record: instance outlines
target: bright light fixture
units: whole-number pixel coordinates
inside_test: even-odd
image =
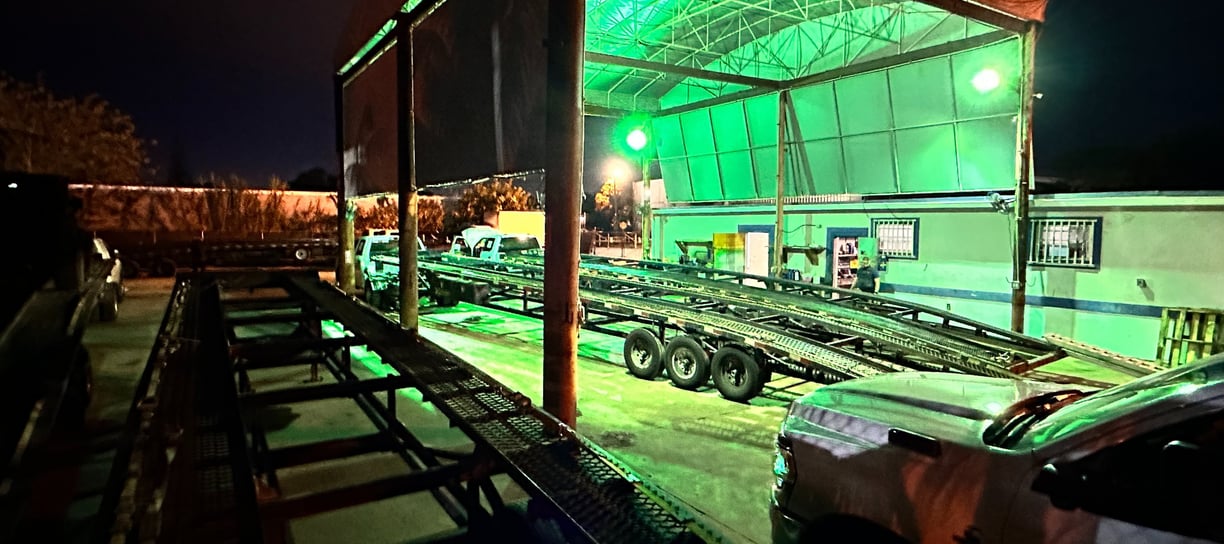
[[[12,182],[8,184],[8,188],[12,189],[16,189],[18,188],[18,184],[16,182]]]
[[[971,82],[975,89],[981,93],[985,93],[993,90],[999,87],[1000,83],[1000,76],[998,72],[991,68],[985,68],[974,75]]]
[[[626,136],[626,143],[635,151],[641,151],[647,144],[648,139],[646,133],[640,128],[635,128]]]

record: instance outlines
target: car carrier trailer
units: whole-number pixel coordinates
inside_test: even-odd
[[[828,383],[888,372],[911,370],[941,370],[996,377],[1037,377],[1056,381],[1086,383],[1082,378],[1045,373],[1040,368],[1067,355],[1060,347],[1043,340],[1021,336],[932,309],[882,297],[863,299],[850,292],[828,293],[797,281],[783,286],[766,283],[767,278],[730,274],[698,267],[650,268],[649,262],[588,258],[581,264],[580,295],[585,313],[584,328],[625,338],[624,359],[628,371],[640,378],[653,380],[665,372],[674,385],[687,389],[703,388],[710,380],[726,399],[745,402],[759,394],[775,374]],[[419,264],[433,302],[444,306],[463,301],[535,317],[542,317],[543,261],[536,255],[496,262],[445,254],[423,256]],[[386,257],[385,273],[398,274],[393,257]],[[1145,375],[1149,369],[1131,366],[1121,368],[1133,375]],[[767,288],[748,287],[751,280]]]

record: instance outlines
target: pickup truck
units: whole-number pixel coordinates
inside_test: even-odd
[[[499,261],[508,256],[541,249],[540,243],[534,235],[524,234],[509,234],[497,233],[481,238],[472,248],[472,256],[486,260]]]
[[[365,236],[358,239],[354,247],[355,257],[355,284],[362,286],[362,296],[372,305],[381,309],[391,309],[395,298],[394,292],[398,285],[399,243],[398,233]],[[429,251],[419,237],[417,243],[418,255]]]
[[[92,317],[114,318],[102,304],[118,293],[111,282],[118,270],[114,256],[98,256],[96,243],[75,221],[80,202],[68,195],[68,180],[52,176],[0,172],[0,232],[10,233],[3,243],[8,260],[0,270],[0,373],[0,542],[18,541],[11,536],[21,518],[33,505],[28,501],[35,476],[44,466],[55,431],[77,432],[83,424],[91,395],[92,375],[88,353],[80,341]]]
[[[793,402],[778,434],[771,507],[773,542],[980,542],[984,543],[1187,542],[1224,541],[1224,518],[1219,511],[1224,477],[1224,354],[1198,362],[1164,371],[1118,386],[1096,391],[1049,383],[978,377],[946,373],[893,373],[823,387]]]

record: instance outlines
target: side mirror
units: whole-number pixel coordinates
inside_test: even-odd
[[[1063,510],[1074,510],[1082,504],[1082,496],[1084,489],[1084,478],[1065,465],[1051,464],[1046,464],[1041,469],[1032,486],[1033,491],[1047,495],[1050,499],[1053,506]]]

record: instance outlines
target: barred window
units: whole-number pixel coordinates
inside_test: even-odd
[[[1100,237],[1100,219],[1041,218],[1031,220],[1031,243],[1028,263],[1034,265],[1047,265],[1086,268],[1094,268],[1099,266],[1098,260]]]
[[[877,249],[879,254],[890,258],[911,259],[918,259],[918,219],[872,219],[871,228],[873,237],[877,239]]]

